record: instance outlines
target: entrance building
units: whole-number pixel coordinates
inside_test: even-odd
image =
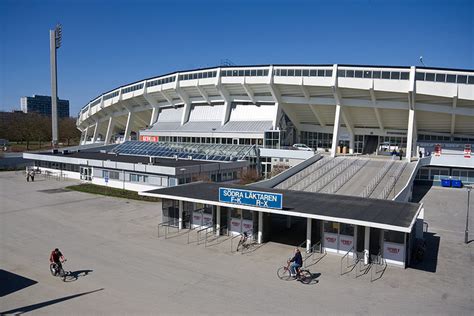
[[[384,258],[388,264],[405,267],[410,263],[410,254],[417,236],[422,226],[422,221],[416,219],[423,215],[423,204],[362,198],[358,197],[286,190],[264,189],[258,187],[201,182],[143,192],[139,194],[162,198],[163,221],[180,228],[213,227],[217,234],[239,235],[245,232],[259,243],[268,241],[283,242],[296,246],[303,245],[309,253],[315,245],[322,247],[326,252],[339,255],[353,255],[367,263],[376,258]]]

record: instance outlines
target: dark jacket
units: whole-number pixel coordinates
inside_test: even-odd
[[[298,253],[295,253],[294,257],[289,261],[291,262],[295,262],[295,263],[300,265],[301,267],[302,265],[302,260],[303,262],[302,256],[300,252],[296,252]]]

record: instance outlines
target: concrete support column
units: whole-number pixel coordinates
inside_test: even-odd
[[[364,264],[366,264],[366,266],[369,262],[369,258],[370,240],[370,227],[365,227],[364,250]]]
[[[89,126],[87,126],[84,132],[83,145],[85,145],[87,141],[88,132],[89,130]]]
[[[220,236],[221,220],[221,206],[217,206],[216,209],[216,236]]]
[[[349,154],[353,154],[355,149],[355,135],[351,133],[350,132],[349,148]]]
[[[260,244],[262,243],[263,229],[263,212],[258,212],[258,230],[257,239],[257,243]]]
[[[151,127],[156,122],[158,115],[159,110],[157,106],[153,106],[152,112],[149,125]]]
[[[407,140],[406,157],[407,160],[410,160],[413,155],[413,145],[415,142],[415,121],[415,110],[413,109],[409,109],[408,126]]]
[[[181,201],[178,201],[179,208],[178,213],[178,228],[180,231],[183,227],[183,201],[179,200]]]
[[[311,244],[312,244],[311,240],[312,234],[312,220],[311,218],[307,218],[307,232],[306,247],[306,251],[307,253],[310,252],[311,248]]]
[[[333,134],[331,152],[331,157],[335,157],[337,152],[337,148],[339,139],[340,126],[341,110],[341,106],[340,104],[336,104],[336,108],[334,122]]]
[[[110,117],[109,120],[106,135],[105,141],[105,145],[108,145],[110,143],[114,128],[115,123],[113,117]]]
[[[354,237],[353,235],[354,240],[353,245],[354,249],[354,253],[358,252],[357,251],[357,248],[358,244],[357,246],[358,230],[358,225],[354,225]]]
[[[99,123],[100,122],[96,121],[96,125],[95,125],[93,137],[92,139],[92,143],[95,143],[97,139],[98,135],[98,129]]]
[[[133,112],[129,111],[127,119],[126,127],[124,135],[124,141],[129,141],[131,137],[131,127],[133,123]]]

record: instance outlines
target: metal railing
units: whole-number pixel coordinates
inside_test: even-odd
[[[321,241],[319,241],[311,247],[309,251],[310,252],[306,251],[305,256],[303,259],[303,264],[304,268],[309,267],[307,266],[313,265],[319,262],[327,254],[325,248],[322,247]],[[312,260],[311,264],[308,264],[310,258]],[[319,254],[320,256],[317,255]]]
[[[395,162],[396,161],[388,161],[383,167],[376,175],[361,194],[362,197],[370,197],[373,193],[375,189],[388,172],[392,166]]]
[[[355,255],[356,260],[354,260],[354,247],[352,247],[342,256],[340,264],[340,274],[341,276],[350,272],[353,270],[357,263],[357,258]],[[349,255],[352,253],[352,257],[351,259]],[[350,269],[350,270],[347,269],[351,268]],[[352,262],[349,261],[351,260]],[[345,266],[344,264],[345,262]]]
[[[250,240],[255,240],[255,237],[253,233],[253,228],[248,230],[238,234],[238,235],[232,237],[231,240],[230,249],[232,254],[234,252],[233,248],[234,240],[235,239],[239,237],[242,238],[243,234],[246,233],[247,233],[248,239],[246,240],[252,239]],[[250,235],[249,233],[250,231]],[[240,240],[239,241],[240,243]]]
[[[209,240],[209,235],[211,234],[207,233],[205,235],[205,247],[207,247],[207,246],[210,241],[214,241],[218,239],[223,236],[227,236],[228,232],[227,226],[225,225],[218,228],[216,227],[211,231],[214,233],[214,237],[216,237],[212,240]],[[225,229],[226,233],[224,235],[223,232]],[[219,235],[217,235],[217,231],[219,231]],[[212,234],[211,235],[212,237]]]
[[[207,234],[209,229],[214,230],[214,226],[213,225],[209,225],[207,226],[206,226],[198,230],[197,231],[197,243],[199,246],[200,242],[201,236],[202,233]]]
[[[277,184],[277,188],[284,189],[295,189],[297,188],[292,188],[316,171],[321,168],[328,163],[333,160],[333,158],[327,157],[322,157],[324,158],[318,160],[312,164],[294,175],[288,179],[287,179],[278,185]]]
[[[377,255],[371,256],[371,265],[372,263],[373,267],[371,270],[371,277],[370,281],[373,282],[381,278],[387,267],[387,263],[385,259],[382,255],[380,251]],[[383,267],[379,270],[378,267]]]
[[[354,164],[357,159],[352,159],[348,158],[346,159],[345,159],[339,164],[334,168],[333,168],[318,181],[310,185],[309,187],[305,188],[305,191],[314,192],[319,192],[335,179],[337,176],[343,172],[353,164]]]
[[[355,252],[357,261],[355,269],[355,278],[357,278],[368,273],[371,267],[371,266],[370,259],[368,263],[369,264],[365,264],[364,259],[364,252]]]
[[[160,228],[164,228],[165,229],[164,234],[166,240],[167,236],[167,235],[169,231],[169,227],[172,227],[178,229],[178,225],[174,226],[170,225],[171,223],[175,224],[179,223],[177,219],[173,219],[165,222],[163,222],[157,225],[157,237],[160,238]]]
[[[327,186],[320,192],[327,193],[331,193],[333,194],[340,190],[342,186],[348,182],[351,179],[367,164],[369,160],[367,159],[359,159],[354,162],[354,164],[349,167],[346,172],[339,175],[330,183],[331,184]]]
[[[392,175],[387,184],[384,188],[382,192],[379,197],[381,199],[387,199],[394,188],[396,183],[402,174],[408,163],[401,163],[396,169],[394,172],[394,175]],[[396,195],[396,192],[393,194]]]

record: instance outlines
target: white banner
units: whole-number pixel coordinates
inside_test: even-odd
[[[203,213],[203,226],[209,226],[213,225],[213,218],[212,214],[207,213]]]
[[[230,229],[232,232],[241,233],[241,219],[239,218],[231,218],[230,221]]]
[[[338,234],[324,232],[324,240],[323,238],[324,245],[323,243],[324,248],[327,248],[332,249],[335,251],[337,251],[338,247]]]
[[[405,260],[405,246],[402,244],[386,242],[384,242],[384,248],[383,257],[388,260],[398,261],[403,263]]]
[[[341,235],[339,237],[339,250],[344,253],[345,253],[350,250],[353,246],[353,236]]]
[[[253,220],[242,220],[242,232],[247,232],[250,238],[251,235],[252,237],[253,231]]]
[[[203,225],[203,221],[202,214],[201,212],[193,212],[192,215],[192,221],[193,227],[201,226]]]

